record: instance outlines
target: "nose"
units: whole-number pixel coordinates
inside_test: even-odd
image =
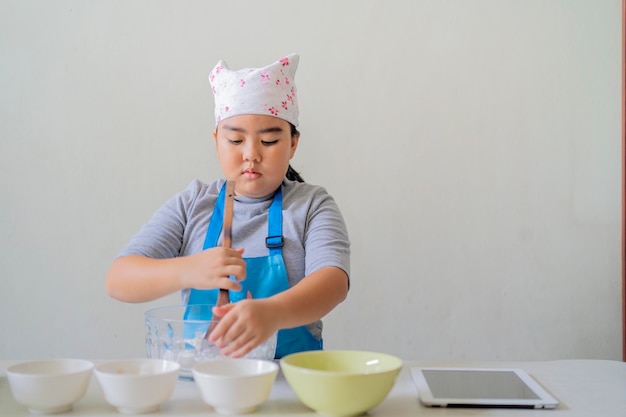
[[[245,148],[243,156],[245,161],[259,162],[261,157],[260,155],[260,151],[257,144],[249,142]]]

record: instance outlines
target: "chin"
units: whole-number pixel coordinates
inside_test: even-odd
[[[278,185],[275,187],[271,187],[252,184],[247,184],[240,190],[239,194],[243,195],[247,197],[256,198],[262,198],[273,194],[278,187]]]

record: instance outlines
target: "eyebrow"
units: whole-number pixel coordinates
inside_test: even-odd
[[[272,133],[279,133],[284,131],[283,127],[277,126],[273,126],[275,127],[270,127],[262,129],[257,130],[256,132],[257,134]],[[235,132],[243,133],[247,133],[248,132],[244,129],[226,124],[223,126],[223,130],[224,129]]]

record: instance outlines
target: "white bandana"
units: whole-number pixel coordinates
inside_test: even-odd
[[[215,100],[215,119],[216,125],[226,118],[245,114],[266,115],[278,117],[298,127],[299,108],[298,110],[296,88],[294,80],[299,60],[299,55],[294,53],[280,59],[274,63],[262,68],[248,68],[235,71],[231,70],[225,61],[220,61],[211,72],[209,78]]]

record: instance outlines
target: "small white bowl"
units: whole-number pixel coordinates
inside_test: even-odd
[[[221,414],[241,414],[253,412],[262,403],[268,398],[279,369],[278,363],[260,359],[243,359],[227,359],[203,362],[196,364],[192,369],[194,380],[200,391],[203,400]]]
[[[94,366],[92,362],[78,359],[52,359],[46,360],[24,362],[9,367],[6,371],[7,378],[13,395],[16,401],[24,405],[33,413],[49,414],[70,411],[75,403],[85,396]]]
[[[94,372],[106,401],[117,409],[120,413],[131,414],[146,413],[158,410],[161,404],[170,398],[177,382],[180,366],[177,362],[155,359],[130,359],[126,360],[111,361],[96,365]]]

